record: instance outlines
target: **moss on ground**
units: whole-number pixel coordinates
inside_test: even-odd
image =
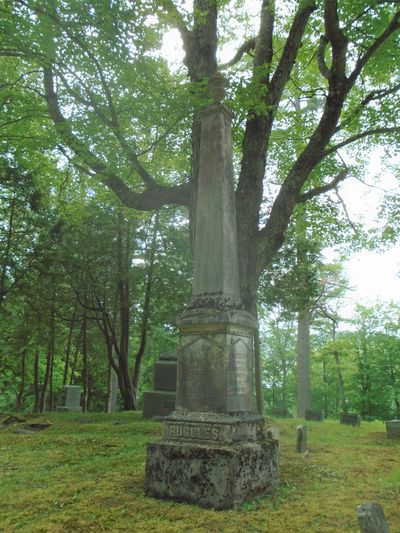
[[[393,533],[400,533],[400,442],[387,439],[383,422],[362,423],[360,428],[339,425],[338,421],[311,422],[307,424],[309,453],[301,456],[295,452],[296,428],[299,420],[274,420],[271,424],[278,426],[281,433],[281,486],[274,495],[246,503],[241,510],[221,512],[202,509],[195,506],[155,500],[145,496],[143,492],[146,442],[160,439],[162,425],[158,422],[143,421],[140,413],[96,414],[50,413],[44,418],[53,424],[47,429],[30,434],[14,433],[25,424],[21,422],[0,427],[0,532],[42,532],[99,532],[106,531],[174,533],[200,532],[235,533],[240,531],[281,533],[312,532],[357,532],[356,507],[365,501],[372,500],[381,503]]]

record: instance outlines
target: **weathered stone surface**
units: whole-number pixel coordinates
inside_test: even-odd
[[[177,357],[174,355],[166,355],[162,354],[159,358],[155,365],[154,378],[154,386],[155,390],[160,391],[165,391],[176,392],[177,376]]]
[[[389,438],[400,439],[400,420],[392,420],[390,421],[386,421],[386,425],[387,437]]]
[[[279,455],[277,441],[271,440],[259,443],[247,443],[234,446],[206,446],[194,443],[171,442],[149,443],[147,451],[145,494],[159,498],[195,503],[203,507],[212,507],[218,509],[238,508],[246,501],[276,488],[279,482],[278,469]]]
[[[312,421],[323,421],[323,415],[322,411],[309,409],[306,409],[305,412],[305,420]]]
[[[163,417],[172,413],[175,409],[176,393],[177,369],[177,360],[176,355],[168,355],[162,354],[155,365],[154,372],[154,391],[145,392],[143,396],[143,415],[145,418],[156,417]]]
[[[203,109],[201,120],[200,162],[198,180],[198,190],[196,210],[196,222],[194,248],[194,272],[192,296],[193,300],[191,305],[214,308],[229,306],[240,307],[238,253],[235,203],[233,181],[233,167],[231,133],[231,113],[224,105],[214,104]]]
[[[238,413],[233,415],[225,414],[211,413],[183,412],[175,411],[173,414],[165,419],[164,434],[164,440],[174,440],[191,442],[195,441],[202,443],[206,441],[217,445],[222,443],[229,444],[241,442],[254,442],[265,439],[264,428],[264,422],[262,416],[256,413]]]
[[[175,402],[176,396],[175,392],[161,391],[149,391],[144,393],[143,404],[143,417],[148,418],[155,417],[164,417],[171,414],[174,410],[175,406]]]
[[[245,501],[278,486],[278,441],[265,439],[263,419],[253,409],[253,337],[257,322],[254,316],[242,309],[240,298],[235,203],[233,176],[230,112],[221,104],[215,102],[201,112],[201,132],[194,248],[194,274],[191,301],[177,323],[182,338],[178,356],[177,390],[175,411],[166,418],[163,441],[148,445],[146,469],[146,493],[157,497],[194,503],[219,509],[235,508]],[[219,101],[224,95],[219,75],[217,92],[212,91],[212,99]]]
[[[296,427],[296,451],[299,453],[303,453],[307,451],[307,430],[306,426],[300,425]]]
[[[373,502],[367,502],[357,507],[357,515],[359,527],[361,533],[390,533],[390,530],[386,521],[383,510],[380,504]]]
[[[62,389],[62,405],[56,407],[56,411],[65,412],[82,412],[82,407],[80,406],[81,394],[81,390],[80,386],[64,385]]]
[[[251,314],[241,310],[219,311],[212,309],[194,309],[184,313],[178,323],[181,333],[181,346],[179,350],[178,375],[176,407],[177,411],[228,413],[241,411],[249,412],[253,409],[252,386],[252,336],[257,323]]]
[[[351,425],[356,427],[360,427],[361,421],[360,415],[351,413],[340,413],[340,424]]]
[[[273,406],[271,408],[271,416],[276,417],[285,418],[289,418],[290,416],[289,410],[285,407]]]
[[[279,428],[275,427],[269,427],[266,431],[266,438],[269,440],[273,440],[277,442],[278,442],[278,452],[280,455],[280,435]]]
[[[267,427],[266,434],[267,439],[281,440],[280,439],[280,435],[279,428],[273,426],[268,428]]]

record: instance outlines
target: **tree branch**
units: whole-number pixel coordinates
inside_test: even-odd
[[[233,58],[228,62],[221,65],[220,64],[219,70],[223,70],[228,68],[234,65],[240,61],[244,54],[248,53],[253,50],[255,49],[256,42],[256,38],[254,37],[242,44],[242,45],[238,50]]]
[[[317,62],[321,75],[327,79],[329,79],[330,72],[325,60],[325,53],[328,42],[326,36],[322,35],[320,39],[317,51]]]
[[[353,85],[364,67],[368,62],[373,55],[384,42],[396,31],[400,28],[400,10],[394,16],[388,25],[379,37],[378,36],[362,56],[358,59],[355,67],[349,78],[351,85]]]
[[[337,126],[335,133],[341,130],[351,122],[354,118],[358,116],[367,105],[372,101],[376,100],[380,100],[386,96],[388,96],[400,90],[400,83],[391,87],[379,90],[375,90],[368,93],[364,99],[360,103],[349,117]]]
[[[303,193],[298,196],[298,203],[302,203],[322,194],[331,190],[336,189],[339,183],[347,178],[350,171],[350,168],[345,168],[336,175],[330,182],[323,186],[315,188]]]
[[[285,86],[290,77],[298,52],[301,46],[302,39],[308,20],[312,13],[316,8],[316,3],[313,1],[305,1],[300,3],[299,8],[295,15],[279,62],[271,80],[270,88],[272,96],[272,100],[271,104],[275,106],[278,104]]]
[[[369,136],[378,135],[397,133],[400,133],[400,126],[395,127],[385,127],[377,128],[362,132],[356,135],[352,136],[338,144],[331,147],[323,151],[323,157],[335,152],[341,148],[350,144],[356,141]]]
[[[146,183],[147,187],[143,192],[137,193],[133,191],[117,176],[73,134],[71,127],[68,121],[62,114],[59,105],[57,95],[55,91],[53,73],[51,67],[43,68],[45,96],[47,102],[49,113],[55,125],[57,131],[68,147],[94,172],[100,176],[104,184],[111,188],[121,201],[127,206],[141,210],[154,210],[159,208],[168,203],[184,205],[188,205],[190,188],[188,184],[183,185],[170,188],[164,187],[159,185],[152,179]]]
[[[324,17],[326,37],[329,42],[330,42],[332,51],[332,62],[329,77],[332,83],[341,85],[343,82],[347,81],[345,72],[346,62],[347,39],[340,27],[338,12],[338,4],[337,0],[325,0],[324,7]]]

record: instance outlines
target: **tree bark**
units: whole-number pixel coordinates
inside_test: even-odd
[[[311,398],[310,360],[310,325],[311,317],[309,309],[303,309],[298,314],[297,348],[297,415],[300,419],[305,417],[305,410],[310,408]]]
[[[15,409],[16,413],[20,411],[23,403],[23,398],[25,390],[26,378],[26,368],[27,348],[26,344],[27,338],[25,337],[24,343],[24,347],[22,353],[21,363],[20,376],[21,379],[16,399]]]
[[[55,334],[55,309],[53,303],[50,308],[50,313],[48,331],[48,338],[46,360],[46,368],[45,372],[44,381],[40,393],[38,409],[40,413],[44,412],[46,408],[46,403],[47,393],[51,377],[54,358]],[[54,290],[53,292],[53,299],[54,297]]]
[[[141,366],[145,351],[149,327],[150,309],[153,281],[156,252],[157,242],[157,236],[159,227],[158,220],[158,214],[156,214],[153,229],[150,246],[150,250],[146,284],[145,289],[145,294],[143,306],[141,327],[140,344],[135,360],[134,372],[132,380],[133,384],[133,388],[136,401],[139,387]]]

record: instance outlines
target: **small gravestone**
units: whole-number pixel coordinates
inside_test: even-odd
[[[285,407],[276,406],[272,406],[271,409],[271,416],[275,417],[286,418],[290,417],[290,414],[287,408]]]
[[[390,438],[396,439],[400,439],[400,420],[393,420],[389,421],[386,421],[386,425],[387,437]]]
[[[147,418],[156,417],[163,417],[169,415],[175,408],[177,373],[177,359],[175,355],[161,355],[155,365],[154,376],[154,391],[145,392],[143,398],[143,417]]]
[[[305,453],[307,450],[307,430],[306,426],[300,425],[296,427],[296,451],[299,453]]]
[[[340,413],[340,424],[349,425],[351,425],[355,427],[359,427],[360,426],[361,420],[360,415],[352,413]]]
[[[269,439],[278,441],[278,444],[280,441],[280,433],[278,428],[276,427],[269,427],[266,432],[266,438]]]
[[[306,409],[305,412],[305,420],[310,421],[323,421],[323,415],[322,411],[309,409]]]
[[[82,408],[80,404],[81,396],[81,390],[80,386],[64,385],[62,391],[62,405],[56,407],[56,411],[63,412],[82,412]]]
[[[357,507],[357,515],[359,528],[361,533],[390,533],[390,530],[386,521],[383,510],[380,504],[373,502],[367,502]]]

